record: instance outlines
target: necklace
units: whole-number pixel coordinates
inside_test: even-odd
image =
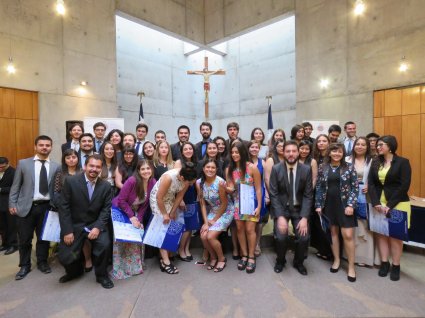
[[[331,168],[333,173],[337,172],[336,171],[340,166],[341,165],[334,166],[330,165]]]

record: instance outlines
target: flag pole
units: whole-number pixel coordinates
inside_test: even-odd
[[[146,94],[142,91],[139,91],[137,94],[137,95],[140,99],[139,117],[139,123],[145,122],[144,121],[144,116],[142,103],[142,99],[145,95]]]

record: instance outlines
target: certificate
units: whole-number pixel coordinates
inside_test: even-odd
[[[143,239],[143,243],[152,246],[174,252],[177,252],[181,237],[185,229],[184,224],[172,220],[167,224],[163,224],[163,219],[162,215],[157,214],[153,214],[150,222],[147,228]]]
[[[60,242],[60,230],[59,213],[54,211],[48,211],[45,216],[43,223],[43,225],[41,239],[45,241],[58,242]]]
[[[200,207],[199,202],[196,202],[192,204],[186,204],[186,210],[182,211],[178,211],[182,214],[183,218],[183,222],[179,220],[182,224],[184,222],[185,226],[185,231],[199,230],[201,228],[200,215],[199,217],[200,211]]]
[[[372,207],[369,214],[369,227],[371,231],[377,233],[404,241],[408,241],[407,212],[393,209],[389,211],[391,217],[387,218],[384,214],[378,212]]]
[[[254,215],[255,210],[256,206],[255,194],[255,187],[250,185],[244,184],[240,183],[242,184],[239,184],[239,213],[241,214],[250,215]]]
[[[132,224],[127,215],[118,208],[113,206],[111,210],[111,217],[113,226],[114,236],[114,242],[120,242],[135,243],[142,244],[142,238],[145,230],[141,229],[135,228]]]

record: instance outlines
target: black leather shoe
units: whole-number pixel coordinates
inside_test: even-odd
[[[2,245],[1,247],[0,245],[0,252],[3,251],[7,250],[8,248],[6,246]]]
[[[19,271],[15,276],[15,280],[21,280],[27,276],[27,274],[32,270],[28,267],[25,266],[21,267]]]
[[[48,264],[43,262],[43,263],[38,264],[37,267],[42,273],[47,274],[51,273],[51,269],[49,265]]]
[[[306,276],[308,274],[307,271],[307,270],[303,264],[296,264],[294,263],[293,265],[295,269],[297,269],[298,272],[302,275]]]
[[[275,273],[279,273],[283,271],[283,269],[285,266],[286,262],[285,260],[281,261],[277,259],[274,267],[274,271]]]
[[[60,283],[65,283],[70,281],[76,278],[75,276],[72,276],[68,274],[63,275],[65,276],[60,277],[59,282]]]
[[[112,281],[107,277],[97,277],[96,280],[96,282],[100,283],[102,287],[106,289],[110,289],[114,287],[114,285]]]
[[[351,276],[347,275],[347,280],[350,282],[356,282],[356,276]]]
[[[19,249],[16,247],[10,247],[5,251],[4,255],[9,255],[14,253]]]
[[[387,262],[381,262],[380,268],[378,274],[381,277],[385,277],[387,276],[390,269],[390,264],[387,260]]]
[[[392,265],[390,275],[390,279],[393,281],[398,281],[400,278],[400,265],[396,266],[397,265]]]

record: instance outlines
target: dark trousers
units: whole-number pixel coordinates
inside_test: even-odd
[[[17,237],[16,220],[17,217],[15,215],[11,215],[8,210],[0,210],[0,225],[2,241],[2,245],[6,247],[17,247],[18,245]]]
[[[31,267],[31,258],[32,242],[34,230],[36,231],[37,238],[36,249],[37,265],[47,262],[50,242],[41,240],[41,234],[44,218],[47,211],[49,210],[50,206],[49,202],[32,206],[30,211],[26,217],[17,217],[17,227],[19,247],[20,261],[19,266]]]
[[[84,269],[82,258],[82,250],[85,240],[87,239],[88,233],[84,231],[78,233],[74,233],[74,242],[69,246],[65,245],[62,238],[59,246],[58,257],[60,262],[64,267],[68,275],[76,277],[82,274]],[[95,268],[95,273],[97,277],[103,277],[107,276],[108,259],[110,255],[111,242],[108,231],[104,231],[99,234],[98,238],[94,240],[90,240],[92,246],[93,264]]]
[[[289,219],[293,226],[296,239],[295,243],[294,264],[303,264],[304,259],[308,248],[309,240],[309,234],[301,236],[297,229],[298,224],[301,218],[297,213],[297,216],[285,217],[285,218],[289,224]],[[277,219],[275,219],[274,228],[274,233],[276,244],[277,262],[285,262],[286,253],[288,246],[289,237],[288,236],[288,231],[285,233],[280,232],[277,226]]]

